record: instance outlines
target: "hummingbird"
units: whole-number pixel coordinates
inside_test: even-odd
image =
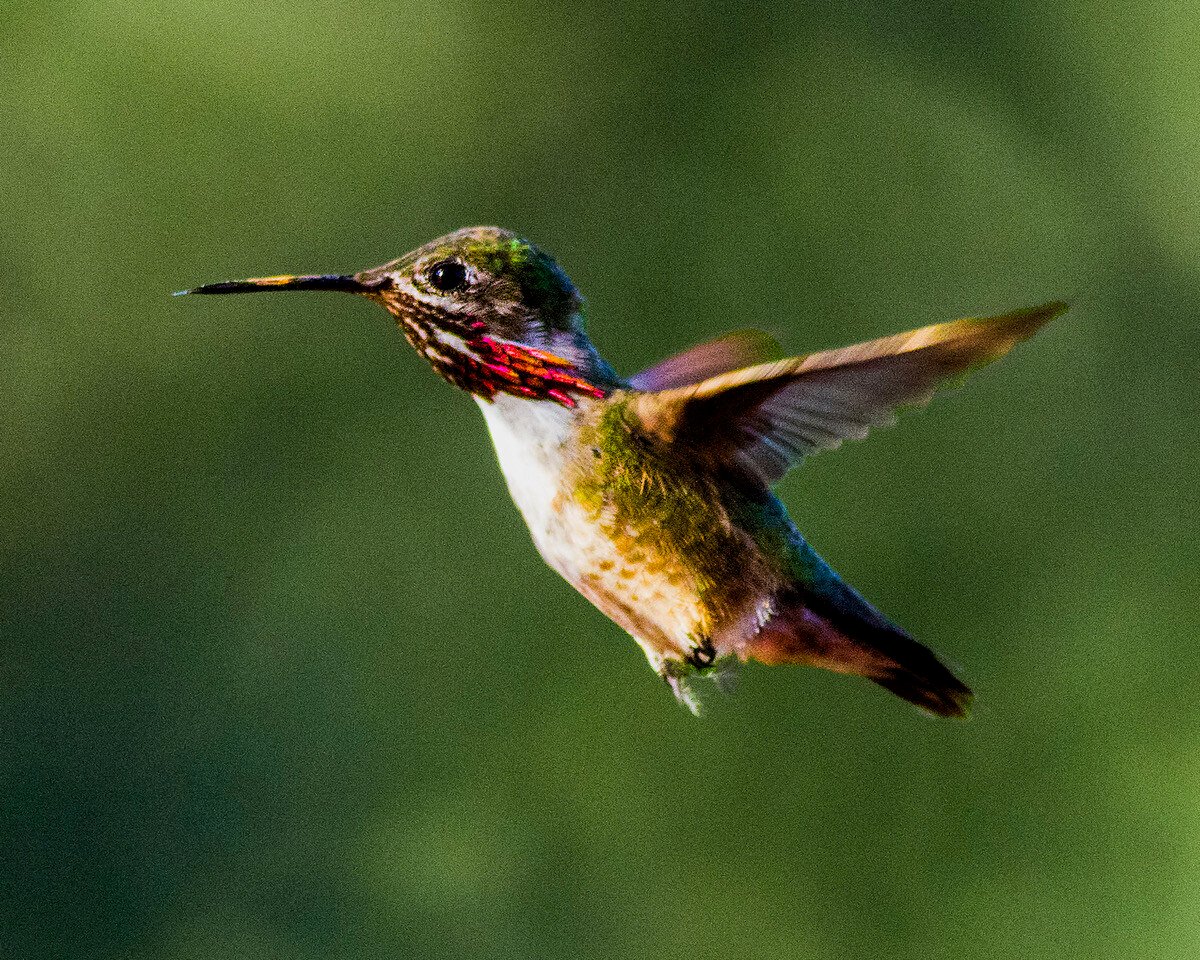
[[[795,664],[864,677],[934,716],[966,717],[973,693],[934,653],[886,617],[834,571],[803,537],[771,487],[805,458],[892,423],[899,409],[926,404],[938,388],[1000,357],[1067,308],[1059,301],[994,317],[953,320],[845,347],[780,359],[771,337],[754,331],[738,331],[680,353],[625,379],[601,356],[587,333],[583,297],[550,255],[506,229],[475,226],[440,237],[391,262],[352,274],[284,275],[206,284],[180,294],[229,294],[274,291],[334,291],[362,296],[387,309],[415,351],[444,379],[472,395],[481,409],[509,490],[544,561],[634,639],[681,703],[698,713],[701,678],[726,686],[740,663]]]

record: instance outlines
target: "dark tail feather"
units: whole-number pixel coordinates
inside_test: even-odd
[[[946,717],[966,718],[974,695],[929,649],[889,622],[849,587],[844,590],[860,606],[853,612],[832,607],[814,596],[793,597],[745,648],[745,655],[766,664],[796,663],[865,677],[930,714]]]
[[[883,655],[877,667],[865,675],[872,681],[923,710],[938,716],[964,718],[968,716],[973,697],[972,691],[963,683],[928,649],[903,632],[897,631],[881,643],[879,638],[872,638],[872,646]]]

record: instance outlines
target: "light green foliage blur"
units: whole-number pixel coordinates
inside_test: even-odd
[[[397,958],[1195,958],[1200,950],[1200,663],[1197,624],[1197,305],[1200,301],[1200,12],[1191,4],[1068,2],[695,5],[480,3],[28,3],[6,6],[0,49],[0,956],[129,960]],[[593,337],[623,372],[730,328],[763,325],[794,351],[845,344],[923,324],[1066,297],[1074,309],[1030,343],[898,428],[811,461],[781,491],[812,543],[889,615],[960,665],[980,704],[970,724],[932,723],[868,683],[799,669],[753,669],[699,721],[675,704],[633,643],[542,565],[506,493],[474,404],[433,377],[371,304],[320,294],[172,301],[169,290],[245,275],[366,268],[458,226],[491,221],[520,231],[555,254],[586,294]]]

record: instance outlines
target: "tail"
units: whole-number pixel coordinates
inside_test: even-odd
[[[776,614],[745,647],[744,656],[768,664],[792,663],[863,676],[928,713],[943,717],[966,718],[973,698],[972,691],[945,666],[934,653],[885,618],[849,586],[837,580],[833,596],[798,591],[776,602]]]
[[[879,662],[866,676],[877,684],[929,713],[944,717],[964,718],[968,717],[973,697],[972,691],[947,668],[929,649],[898,628],[893,627],[890,633],[876,633],[866,641],[879,657]]]

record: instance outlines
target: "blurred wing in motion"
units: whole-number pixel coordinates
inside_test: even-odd
[[[961,319],[851,346],[744,368],[635,396],[633,407],[645,431],[664,442],[684,444],[769,486],[811,453],[839,446],[844,440],[865,438],[871,428],[891,424],[900,408],[926,404],[940,386],[1002,356],[1067,308],[1063,303],[1057,302],[996,317]]]
[[[655,392],[691,385],[718,375],[765,362],[779,357],[782,352],[774,338],[764,332],[752,329],[733,332],[714,340],[696,346],[670,357],[632,377],[631,386],[640,391]]]

